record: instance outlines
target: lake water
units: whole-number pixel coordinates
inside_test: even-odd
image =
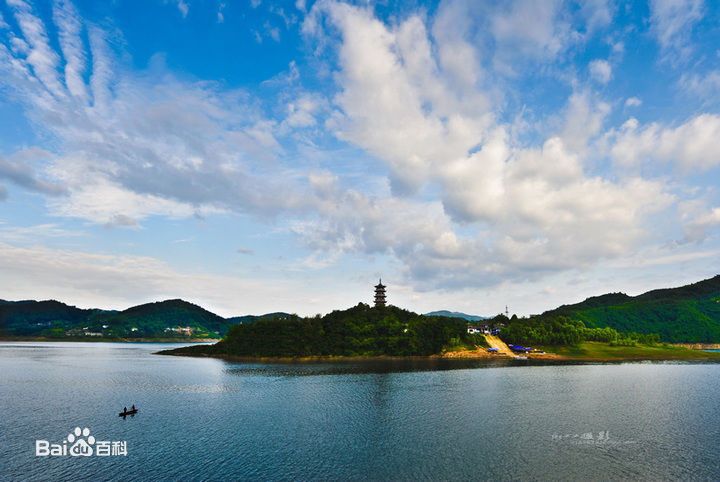
[[[0,477],[4,480],[114,479],[129,480],[240,480],[475,480],[479,479],[522,480],[720,479],[720,364],[650,363],[538,366],[439,361],[248,364],[209,359],[160,356],[151,354],[169,344],[39,343],[0,343]],[[100,441],[126,442],[127,455],[37,457],[36,439],[61,444],[76,427],[89,428],[98,448]],[[141,410],[136,417],[119,418],[117,413],[133,403]]]

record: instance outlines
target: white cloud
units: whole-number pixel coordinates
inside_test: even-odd
[[[673,164],[685,171],[704,171],[720,165],[720,154],[717,150],[717,140],[720,136],[720,117],[712,114],[701,114],[674,128],[662,126],[656,122],[642,128],[634,118],[627,121],[621,130],[612,132],[610,136],[613,140],[611,155],[615,162],[625,166],[635,166],[644,163],[651,164],[659,162]]]
[[[697,74],[684,74],[679,83],[682,88],[692,96],[697,96],[709,102],[715,102],[720,92],[720,70],[713,70],[703,75]]]
[[[641,99],[637,97],[631,97],[625,100],[625,107],[638,107],[643,104],[642,103]]]
[[[471,74],[464,90],[454,88],[460,77],[451,67],[446,73],[442,60],[443,42],[453,40],[438,23],[434,45],[420,18],[412,16],[391,28],[374,18],[368,10],[330,2],[315,8],[305,29],[321,36],[319,16],[325,14],[339,30],[343,41],[338,52],[340,68],[337,74],[342,90],[334,99],[338,110],[328,124],[341,139],[347,140],[386,161],[392,171],[394,192],[407,198],[373,199],[358,193],[323,189],[329,208],[320,208],[321,220],[314,228],[303,224],[301,231],[319,249],[358,250],[368,252],[391,252],[404,263],[416,283],[458,285],[495,283],[499,279],[525,279],[541,273],[589,265],[605,257],[618,257],[634,247],[647,233],[646,215],[667,207],[673,200],[662,183],[631,176],[619,183],[586,174],[590,141],[599,137],[610,106],[586,93],[573,93],[568,100],[563,131],[546,139],[540,147],[518,145],[508,133],[508,127],[497,123],[487,97]],[[537,7],[521,1],[498,26],[529,20]],[[422,189],[435,189],[440,202],[412,201]],[[458,223],[473,227],[474,235],[459,235]],[[545,36],[547,49],[554,35],[543,29],[530,35]],[[423,224],[414,222],[424,212]]]
[[[248,212],[264,216],[295,209],[305,209],[300,186],[292,179],[265,176],[254,160],[272,160],[283,153],[275,134],[277,123],[264,117],[242,91],[222,91],[216,83],[183,81],[172,76],[157,57],[150,63],[157,80],[152,80],[143,72],[132,74],[118,67],[122,64],[108,47],[107,33],[93,25],[84,27],[75,10],[68,4],[56,7],[53,18],[57,22],[66,75],[64,85],[56,74],[60,56],[50,50],[43,23],[23,4],[19,4],[18,15],[28,27],[23,30],[31,52],[27,59],[0,44],[0,72],[6,75],[16,100],[26,107],[29,117],[57,140],[58,153],[47,156],[45,161],[15,162],[0,158],[0,177],[26,188],[48,194],[67,194],[66,198],[48,201],[53,214],[84,218],[103,225],[136,226],[147,216],[164,215],[175,217],[222,211]],[[30,55],[38,49],[54,62],[42,71],[43,64],[30,62]],[[307,99],[301,97],[295,104],[302,110],[310,108]],[[302,113],[289,128],[303,127]],[[87,31],[88,47],[82,40],[82,31]],[[286,193],[281,198],[273,194],[280,191]],[[38,172],[49,176],[46,181]]]
[[[0,236],[4,242],[18,244],[37,244],[39,240],[51,238],[76,238],[84,236],[83,232],[67,230],[57,223],[49,223],[37,225],[25,226],[4,226],[0,221]]]
[[[674,62],[686,60],[691,51],[690,42],[690,37],[693,27],[702,17],[704,6],[703,0],[651,0],[650,4],[651,18],[650,16],[651,30],[664,52],[663,58]]]
[[[65,82],[70,93],[82,101],[86,100],[87,96],[86,87],[83,78],[86,62],[85,49],[82,40],[82,25],[79,20],[77,12],[71,2],[56,2],[53,6],[53,16],[55,23],[58,27],[61,50],[66,63],[64,71],[65,77]]]
[[[286,107],[287,111],[287,116],[283,123],[291,127],[309,127],[317,124],[317,116],[320,112],[327,111],[329,106],[325,98],[316,94],[304,93],[297,98],[289,102]]]
[[[602,84],[607,84],[612,77],[612,68],[607,60],[598,59],[590,62],[589,66],[589,70],[591,75],[593,79]]]
[[[701,260],[708,260],[708,258],[714,258],[720,256],[720,250],[710,250],[685,252],[673,252],[674,246],[671,249],[663,248],[653,247],[644,250],[631,258],[611,262],[612,267],[627,268],[635,268],[656,266],[663,265],[681,265],[692,261]],[[696,282],[698,278],[688,277],[685,283]],[[672,280],[672,286],[676,286],[682,284],[676,280]]]
[[[708,208],[706,202],[701,199],[693,199],[679,204],[679,209],[682,218],[684,237],[680,243],[700,243],[707,239],[709,231],[720,225],[720,207],[716,207]]]
[[[492,30],[496,39],[501,42],[505,42],[513,45],[526,53],[534,53],[543,52],[552,56],[558,53],[562,47],[562,41],[558,36],[558,26],[554,20],[561,3],[557,1],[541,2],[536,2],[529,0],[521,0],[507,5],[506,10],[496,16],[492,20]]]
[[[34,73],[36,79],[56,98],[61,98],[65,96],[65,92],[59,78],[57,71],[60,59],[50,46],[48,37],[41,21],[33,14],[32,7],[23,0],[12,0],[7,3],[12,8],[13,14],[21,30],[28,47],[25,60]]]
[[[263,26],[266,36],[270,37],[272,39],[276,42],[280,42],[280,29],[277,27],[273,27],[269,22],[265,22]]]
[[[631,178],[620,184],[584,175],[580,157],[567,149],[560,137],[547,140],[541,149],[514,149],[504,162],[505,148],[501,141],[487,144],[494,162],[481,151],[465,163],[475,166],[475,171],[462,170],[450,173],[447,182],[447,205],[452,213],[458,211],[466,219],[484,219],[504,234],[504,238],[498,240],[496,248],[502,255],[496,258],[507,264],[519,266],[561,267],[566,261],[577,266],[590,263],[599,258],[617,256],[635,244],[643,234],[643,216],[667,205],[672,199],[663,193],[663,185]]]
[[[610,0],[586,0],[580,3],[581,7],[581,11],[586,20],[587,30],[590,32],[606,27],[611,24],[614,13],[614,6]]]
[[[707,231],[711,228],[720,226],[720,207],[715,207],[701,215],[685,225],[685,238],[692,241],[701,241],[705,239],[707,235]]]
[[[620,186],[597,178],[583,178],[576,157],[564,151],[561,139],[550,139],[542,151],[527,150],[516,152],[511,162],[503,162],[507,152],[504,147],[502,134],[498,132],[498,138],[466,164],[454,167],[458,170],[448,175],[448,189],[454,196],[441,203],[393,199],[372,199],[354,191],[344,192],[335,186],[331,178],[323,177],[314,182],[319,200],[320,221],[294,227],[314,249],[324,252],[341,251],[392,254],[404,263],[406,272],[416,286],[424,288],[492,285],[501,280],[524,280],[554,271],[589,266],[602,257],[616,257],[622,255],[644,235],[643,218],[646,214],[667,206],[673,199],[664,194],[662,185],[632,178]],[[448,208],[469,219],[487,219],[492,229],[478,229],[475,236],[459,236],[447,212]],[[497,169],[500,175],[497,186],[483,186],[474,169],[483,173]],[[493,157],[496,167],[491,167],[490,162]]]
[[[480,63],[479,53],[473,45],[466,40],[471,36],[472,24],[467,10],[467,6],[458,2],[443,2],[439,8],[432,27],[432,34],[439,50],[438,55],[439,64],[452,86],[465,94],[470,93],[476,89],[479,82],[483,80],[484,73]]]
[[[607,103],[600,101],[588,92],[575,92],[569,97],[564,114],[564,124],[561,134],[563,145],[567,148],[575,152],[584,152],[592,139],[599,135],[603,127],[605,119],[610,112],[610,107]]]
[[[477,144],[489,125],[492,116],[487,98],[479,91],[467,96],[450,87],[444,77],[438,75],[439,68],[433,54],[426,30],[420,18],[412,17],[391,31],[368,11],[336,3],[324,5],[331,19],[342,31],[343,41],[339,54],[342,67],[340,74],[343,89],[335,99],[339,109],[327,124],[340,138],[361,146],[373,154],[389,161],[393,174],[393,185],[397,192],[411,192],[419,188],[430,175],[431,159],[447,160],[464,155]]]
[[[51,196],[62,196],[68,194],[67,188],[61,184],[45,181],[40,178],[33,167],[21,160],[15,162],[0,156],[0,179],[9,181],[28,190],[39,192]],[[22,153],[19,153],[14,157],[22,159]]]
[[[516,70],[516,64],[526,61],[543,62],[554,59],[568,48],[571,43],[577,39],[576,33],[572,29],[570,24],[559,16],[563,2],[556,0],[551,0],[540,2],[532,0],[520,0],[512,3],[500,2],[501,7],[490,15],[490,28],[496,44],[495,63],[498,70],[512,72]]]
[[[184,0],[169,0],[173,3],[174,3],[180,12],[183,18],[186,18],[189,12],[189,3]]]
[[[49,206],[53,215],[58,216],[81,218],[110,227],[119,226],[138,227],[141,220],[150,216],[166,216],[172,218],[183,218],[217,212],[217,209],[210,206],[195,206],[154,195],[137,193],[101,177],[91,178],[89,183],[84,187],[80,182],[75,185],[69,200],[50,201]]]

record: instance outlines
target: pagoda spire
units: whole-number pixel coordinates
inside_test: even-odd
[[[386,286],[382,284],[381,278],[378,285],[375,285],[375,298],[374,296],[375,307],[381,307],[386,305],[386,294],[385,292]]]

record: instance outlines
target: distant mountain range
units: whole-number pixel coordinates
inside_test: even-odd
[[[463,318],[469,321],[480,321],[489,318],[487,317],[479,316],[475,315],[471,315],[460,312],[456,312],[444,310],[435,311],[424,314],[427,316],[442,316],[458,318]]]
[[[259,319],[278,317],[279,318],[286,318],[292,315],[284,312],[274,312],[261,315],[249,315],[234,317],[227,318],[225,319],[233,324],[250,322]]]
[[[39,336],[58,337],[175,338],[216,338],[224,336],[230,327],[239,323],[247,323],[262,318],[291,318],[288,313],[280,312],[224,318],[186,301],[177,299],[140,305],[121,311],[82,309],[53,300],[43,301],[0,301],[0,336],[35,337]],[[634,297],[621,293],[612,293],[589,298],[580,303],[562,306],[544,313],[539,317],[564,316],[583,321],[588,327],[610,327],[620,332],[657,333],[664,342],[720,343],[720,274],[710,279],[676,288],[654,290]],[[425,315],[463,318],[469,321],[479,321],[487,318],[458,312],[439,310]]]
[[[28,337],[40,336],[57,337],[73,336],[88,337],[133,338],[216,338],[224,336],[230,326],[260,318],[277,316],[282,318],[290,315],[280,312],[263,315],[250,315],[225,319],[196,305],[180,299],[175,299],[135,306],[122,311],[91,309],[81,309],[54,300],[42,301],[27,300],[23,301],[10,301],[0,300],[0,335]]]

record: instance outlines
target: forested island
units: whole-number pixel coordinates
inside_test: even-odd
[[[454,317],[429,316],[421,315],[393,306],[372,307],[361,303],[347,310],[336,310],[326,315],[303,318],[297,316],[265,318],[232,326],[223,340],[213,345],[199,345],[168,351],[173,354],[197,354],[251,357],[283,357],[287,358],[343,356],[347,357],[396,356],[424,356],[436,354],[447,348],[475,349],[479,346],[487,346],[483,336],[468,333],[466,320]]]
[[[576,305],[566,305],[539,315],[522,318],[501,315],[488,319],[471,321],[456,317],[419,315],[393,306],[371,306],[361,303],[350,309],[313,317],[263,318],[231,327],[224,339],[216,344],[181,348],[165,353],[180,355],[292,358],[314,357],[425,356],[465,351],[469,354],[483,351],[487,344],[484,335],[467,333],[472,326],[486,332],[497,330],[498,335],[506,344],[538,347],[534,351],[551,352],[568,358],[615,359],[666,359],[715,358],[717,354],[670,346],[670,341],[701,341],[710,343],[720,341],[720,275],[711,279],[679,288],[652,291],[636,297],[614,294],[589,299]]]
[[[490,350],[484,333],[469,333],[469,323],[465,320],[453,317],[419,315],[393,306],[371,306],[361,303],[347,310],[336,310],[324,316],[283,318],[277,317],[259,319],[231,327],[224,339],[212,345],[197,345],[162,351],[159,354],[258,359],[298,359],[346,357],[448,356],[453,357],[490,357],[504,355]],[[549,359],[700,359],[719,358],[720,354],[710,353],[662,344],[657,334],[622,333],[610,328],[588,328],[580,321],[561,316],[521,318],[499,315],[494,318],[480,322],[487,330],[496,332],[503,342],[513,345],[536,346],[535,350],[530,349],[526,356]]]

